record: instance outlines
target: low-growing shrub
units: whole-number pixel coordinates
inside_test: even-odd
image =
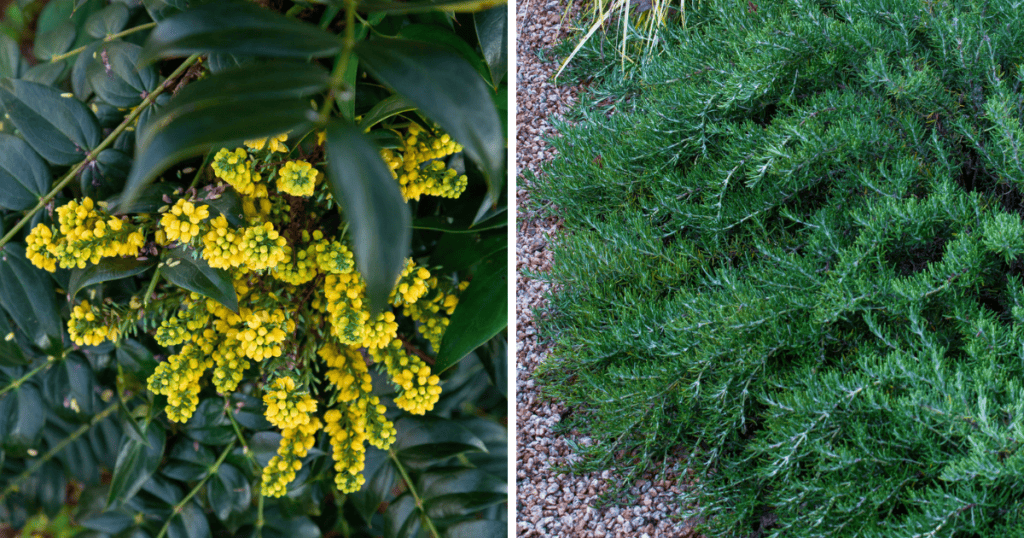
[[[690,515],[700,514],[707,536],[774,536],[778,537],[899,536],[995,537],[1024,535],[1024,255],[1024,128],[1024,13],[1012,1],[926,2],[900,0],[747,2],[709,0],[688,12],[687,28],[670,33],[665,46],[611,111],[585,102],[554,145],[560,155],[538,179],[533,198],[564,218],[549,279],[557,285],[541,327],[557,349],[540,373],[545,391],[579,408],[566,424],[598,439],[579,469],[609,466],[640,472],[678,447],[688,452],[693,478],[682,498]]]

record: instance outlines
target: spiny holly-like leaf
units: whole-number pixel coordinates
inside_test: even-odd
[[[379,150],[370,143],[360,128],[349,124],[335,122],[328,126],[326,142],[330,185],[334,198],[340,201],[352,235],[356,264],[366,283],[367,297],[372,312],[379,312],[384,306],[400,274],[409,250],[411,216],[399,188],[380,156]]]
[[[497,334],[507,326],[507,288],[508,278],[506,260],[508,250],[504,250],[481,263],[481,267],[467,289],[463,293],[446,329],[442,342],[435,368],[437,372],[443,371]]]
[[[507,484],[499,478],[477,469],[463,468],[453,468],[451,469],[431,469],[421,475],[419,488],[423,502],[429,516],[433,518],[442,518],[466,515],[503,501],[507,499]]]
[[[0,206],[14,210],[22,210],[30,208],[37,204],[42,196],[48,192],[52,179],[52,175],[44,160],[22,139],[8,134],[0,133]]]
[[[299,58],[322,57],[335,54],[342,47],[340,38],[315,26],[297,21],[247,2],[216,1],[203,4],[161,21],[151,34],[146,44],[142,61],[147,62],[157,58],[185,56],[195,53],[221,53],[272,57]]]
[[[200,257],[193,258],[193,252],[188,252],[181,246],[171,249],[164,249],[162,256],[163,265],[160,272],[170,282],[184,289],[195,292],[215,300],[236,313],[238,310],[238,301],[231,277],[227,271],[210,267],[206,260]]]
[[[480,213],[498,202],[504,179],[505,146],[501,123],[487,87],[480,75],[459,55],[441,46],[422,42],[397,39],[377,39],[356,44],[355,51],[364,66],[372,75],[416,105],[423,114],[435,122],[463,147],[466,154],[479,165],[488,183],[488,195]]]
[[[99,11],[91,15],[87,20],[85,27],[86,32],[91,36],[98,39],[104,38],[108,35],[120,32],[128,21],[130,13],[127,7],[122,3],[112,3]]]
[[[98,97],[110,105],[121,108],[130,108],[139,104],[159,83],[159,76],[154,66],[137,67],[142,48],[137,45],[118,41],[114,41],[100,46],[95,52],[95,58],[87,67],[88,81]]]
[[[124,436],[111,481],[107,502],[108,507],[116,502],[123,503],[135,495],[158,467],[163,455],[166,436],[162,426],[155,422],[150,422],[146,431],[148,446],[128,435]]]
[[[453,421],[431,416],[406,416],[396,421],[397,438],[393,449],[402,461],[418,462],[449,457],[468,451],[486,451],[485,443],[465,427]]]
[[[97,146],[101,139],[100,126],[94,114],[81,102],[71,96],[63,97],[59,89],[23,80],[4,79],[0,84],[0,105],[28,143],[47,161],[56,165],[70,165],[81,161],[89,151]]]
[[[46,349],[61,345],[64,329],[60,317],[52,281],[46,272],[31,265],[25,256],[25,246],[10,242],[0,253],[0,303],[11,315],[16,324],[28,335],[36,346]]]

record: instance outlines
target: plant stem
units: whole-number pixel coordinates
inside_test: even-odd
[[[179,514],[183,508],[202,487],[210,477],[216,474],[220,465],[233,448],[236,440],[232,440],[225,448],[211,468],[209,472],[200,481],[178,504],[173,507],[171,515],[167,519],[156,538],[163,538],[169,529],[170,524],[175,515]]]
[[[356,0],[345,0],[346,17],[345,34],[343,40],[343,47],[339,60],[332,73],[330,83],[330,96],[325,102],[320,114],[320,123],[325,123],[337,101],[338,94],[346,87],[344,79],[355,44],[355,20]]]
[[[155,288],[160,276],[161,268],[159,263],[148,286],[143,299],[143,308],[148,306],[150,299],[154,292]]]
[[[388,454],[395,464],[414,499],[415,503],[421,514],[422,520],[426,522],[428,528],[434,538],[438,538],[441,536],[433,522],[427,514],[421,499],[418,494],[407,472],[392,449],[388,449]]]
[[[171,82],[179,76],[189,67],[199,59],[200,55],[194,54],[185,60],[160,86],[147,96],[145,100],[138,106],[132,112],[110,135],[88,154],[86,158],[68,172],[64,176],[51,191],[41,198],[39,202],[0,240],[0,249],[10,241],[14,236],[35,214],[46,206],[63,188],[67,186],[86,165],[94,161],[99,154],[114,142],[119,135],[138,118],[142,111],[149,107],[165,89],[171,86]]]
[[[147,29],[155,27],[157,25],[156,21],[131,28],[115,34],[109,34],[101,40],[104,42],[110,42],[130,34]],[[86,45],[51,58],[50,62],[54,63],[78,54],[86,49],[90,45]]]
[[[18,490],[19,484],[40,468],[43,464],[51,459],[69,444],[84,434],[94,425],[104,419],[118,408],[118,404],[116,403],[110,406],[91,418],[89,422],[83,425],[77,430],[49,450],[37,459],[34,463],[11,482],[0,494],[0,503],[1,505],[9,494]]]
[[[11,390],[17,389],[21,385],[30,378],[42,370],[50,366],[55,360],[48,360],[43,363],[9,385],[0,390],[0,396]]]

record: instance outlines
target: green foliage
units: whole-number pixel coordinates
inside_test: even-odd
[[[494,2],[460,2],[438,12],[440,4],[406,5],[415,15],[383,6],[287,2],[277,10],[252,2],[32,0],[10,6],[0,37],[0,322],[0,521],[18,528],[45,515],[61,535],[174,537],[247,536],[302,538],[333,534],[348,536],[502,536],[507,524],[506,312],[472,298],[504,275],[504,260],[489,246],[451,255],[453,245],[505,245],[507,228],[504,164],[506,137],[496,104],[507,96],[504,18],[486,11]],[[247,364],[235,385],[223,385],[224,372],[210,381],[194,363],[220,356],[212,335],[228,338],[223,316],[239,318],[231,338],[278,323],[258,313],[286,316],[274,330],[284,335],[277,355],[231,354]],[[322,366],[339,340],[327,310],[347,305],[357,320],[364,300],[374,315],[391,316],[389,347],[337,347],[353,364]],[[217,257],[203,235],[221,229],[285,243],[306,265],[307,280],[272,265],[272,253],[225,268],[238,252],[227,249]],[[268,481],[289,449],[296,471],[279,498],[268,495]],[[305,451],[294,450],[298,428],[285,428],[298,400],[313,429]],[[365,281],[365,291],[323,300],[325,280]],[[265,174],[246,185],[224,155],[245,143],[248,172]],[[468,324],[453,316],[462,291],[481,317]],[[382,437],[379,448],[354,449],[372,434]],[[427,29],[412,43],[402,33],[412,25]],[[423,77],[414,85],[398,66]],[[462,344],[443,348],[442,336]],[[419,290],[433,294],[415,304]]]
[[[681,445],[696,476],[680,501],[704,517],[706,535],[787,537],[886,536],[996,537],[1024,531],[1022,481],[1024,305],[1022,117],[1022,12],[1008,1],[938,4],[898,0],[785,3],[706,1],[688,13],[687,29],[666,33],[665,49],[639,72],[635,83],[606,82],[594,102],[583,102],[553,145],[560,156],[537,181],[532,199],[552,204],[566,225],[556,242],[551,313],[538,319],[558,350],[540,373],[545,391],[581,409],[568,423],[600,441],[578,469],[615,466],[639,472]]]

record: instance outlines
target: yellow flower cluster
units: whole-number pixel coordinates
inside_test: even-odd
[[[198,394],[200,390],[199,381],[207,369],[213,366],[213,361],[198,347],[192,344],[185,344],[179,354],[169,356],[167,361],[161,362],[148,380],[148,387],[153,393],[167,396],[167,402],[166,411],[169,419],[176,422],[185,422],[192,416],[198,404]]]
[[[261,151],[267,146],[270,152],[288,152],[287,148],[284,143],[288,140],[288,133],[285,133],[271,137],[244,141],[245,146],[255,151]]]
[[[261,271],[272,268],[287,258],[286,246],[288,241],[275,230],[271,221],[239,230],[232,228],[225,217],[221,215],[210,222],[211,228],[203,237],[203,257],[213,268],[229,269],[243,266],[252,271]]]
[[[315,442],[315,434],[321,427],[321,421],[313,415],[317,407],[316,402],[308,393],[300,394],[295,391],[295,381],[288,376],[277,379],[267,390],[263,400],[267,406],[266,418],[282,430],[282,438],[277,453],[263,470],[262,490],[263,496],[278,497],[284,495],[287,484],[294,480],[295,474],[301,467],[300,458],[304,457]]]
[[[157,219],[142,215],[131,221],[109,215],[87,198],[57,209],[58,225],[37,227],[30,233],[27,252],[33,263],[52,272],[59,267],[82,267],[105,256],[140,255],[147,233],[155,233],[158,245],[174,242],[229,275],[239,301],[237,311],[200,294],[159,289],[148,301],[164,318],[153,334],[160,345],[182,347],[159,364],[147,382],[151,391],[167,397],[166,413],[171,421],[184,422],[194,414],[202,385],[210,381],[219,393],[235,392],[253,363],[258,377],[275,380],[262,387],[267,419],[282,431],[279,450],[263,470],[263,495],[283,496],[322,427],[332,442],[338,488],[345,492],[356,491],[364,482],[365,443],[386,450],[396,439],[395,427],[385,416],[386,406],[374,395],[368,361],[377,362],[397,388],[397,407],[417,415],[432,410],[440,396],[439,380],[417,351],[411,355],[398,337],[397,311],[400,307],[436,349],[458,297],[427,270],[409,258],[389,298],[390,308],[371,316],[366,299],[366,283],[356,267],[344,230],[335,235],[320,229],[325,216],[324,196],[303,199],[316,193],[322,176],[309,162],[292,160],[272,172],[271,154],[286,151],[287,134],[267,139],[246,142],[255,157],[242,148],[217,151],[212,164],[213,173],[239,193],[241,220],[203,204],[220,196],[227,186],[220,184],[171,202]],[[385,154],[408,200],[425,194],[455,197],[466,186],[437,160],[462,149],[446,135],[433,136],[413,124],[399,149]],[[85,300],[73,309],[68,331],[80,346],[117,338],[117,309],[92,306]],[[337,408],[323,410],[308,392],[299,391],[293,378],[282,373],[297,370],[309,375],[317,354],[326,366],[322,371]],[[151,243],[144,254],[156,254]],[[204,382],[205,371],[212,370],[211,378]]]
[[[403,314],[417,322],[419,331],[430,343],[434,350],[439,350],[444,333],[449,323],[449,317],[453,312],[458,303],[458,295],[445,293],[438,285],[436,277],[432,277],[425,283],[428,289],[433,292],[426,294],[414,303],[406,303],[403,308]],[[468,281],[459,283],[459,291],[464,290],[468,285]]]
[[[205,301],[199,301],[199,294],[192,292],[188,300],[186,300],[182,311],[162,321],[154,336],[158,344],[165,346],[177,345],[192,340],[192,335],[197,333],[206,326],[209,319],[209,313],[205,306]]]
[[[365,395],[340,409],[330,409],[324,416],[325,425],[324,430],[330,436],[336,472],[335,481],[338,488],[342,493],[351,493],[359,490],[366,481],[362,472],[365,467],[365,442],[386,451],[396,439],[394,425],[384,417],[385,407],[379,403],[379,397]]]
[[[197,206],[184,199],[179,199],[176,204],[163,214],[160,223],[161,230],[164,234],[163,241],[158,236],[158,242],[165,244],[175,241],[183,243],[188,243],[200,234],[200,223],[209,217],[208,205]]]
[[[35,266],[51,272],[55,272],[57,264],[64,269],[76,268],[83,269],[90,263],[95,264],[105,257],[138,256],[139,250],[145,243],[145,238],[136,226],[97,207],[91,198],[86,197],[80,203],[73,200],[57,209],[58,227],[54,230],[44,224],[37,225],[27,236],[26,256]]]
[[[431,410],[439,399],[441,391],[439,384],[440,380],[438,376],[431,373],[430,367],[417,357],[410,357],[403,348],[401,342],[395,340],[388,346],[379,350],[371,350],[370,352],[375,362],[383,362],[388,373],[391,377],[393,383],[399,387],[401,394],[394,401],[399,408],[414,414],[421,415]]]
[[[404,198],[419,200],[421,195],[426,195],[456,198],[466,189],[468,180],[465,175],[459,176],[455,170],[446,168],[443,162],[435,160],[462,151],[462,147],[451,139],[449,135],[429,136],[418,124],[411,124],[403,141],[403,145],[398,152],[383,149],[381,155],[387,164],[394,178],[399,182]]]
[[[307,197],[313,195],[318,173],[309,162],[302,161],[289,161],[279,170],[278,175],[277,186],[278,190],[294,196]]]
[[[428,291],[427,282],[431,277],[430,271],[425,268],[416,266],[413,259],[407,259],[405,267],[400,275],[398,282],[390,297],[390,301],[392,305],[397,306],[414,303],[424,296]]]
[[[320,270],[325,273],[336,274],[346,274],[351,273],[354,269],[354,260],[353,253],[344,245],[337,241],[329,241],[325,239],[322,232],[318,230],[313,233],[313,237],[316,242],[313,246],[316,254],[316,262]]]
[[[237,315],[229,311],[213,323],[217,332],[224,335],[228,339],[237,341],[237,350],[246,357],[259,362],[267,358],[282,356],[282,345],[288,334],[295,331],[295,324],[282,309],[266,310],[254,310],[243,306]]]
[[[238,148],[233,152],[223,148],[215,155],[211,166],[216,176],[229,184],[239,193],[246,196],[252,196],[257,194],[257,185],[262,179],[261,175],[255,171],[247,153],[244,149]],[[265,185],[261,185],[264,193],[265,193]]]
[[[329,315],[333,334],[344,344],[369,348],[382,347],[396,337],[398,326],[393,313],[389,311],[381,312],[371,319],[371,315],[363,300],[365,296],[365,285],[359,273],[337,274],[326,275],[324,297],[326,301],[326,309]]]
[[[116,327],[112,327],[103,320],[103,314],[101,310],[93,307],[87,300],[83,300],[81,304],[75,306],[72,310],[68,328],[69,334],[73,342],[77,345],[95,346],[108,339],[115,343],[119,334]]]
[[[311,415],[317,410],[317,402],[307,393],[299,393],[295,391],[295,381],[289,377],[281,377],[274,381],[269,388],[265,388],[265,393],[263,400],[267,408],[265,415],[268,421],[282,430],[296,428],[301,425],[309,424]]]

